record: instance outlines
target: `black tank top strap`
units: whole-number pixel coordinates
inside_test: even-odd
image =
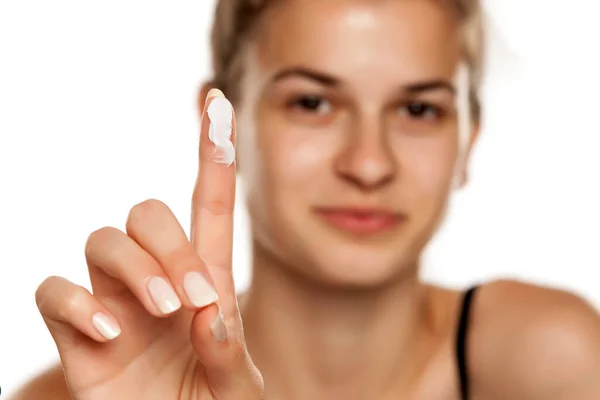
[[[473,286],[465,292],[460,313],[456,341],[456,354],[460,388],[461,400],[469,400],[469,380],[467,364],[467,344],[470,313],[474,295],[479,286]]]

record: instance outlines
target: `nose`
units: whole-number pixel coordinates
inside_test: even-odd
[[[345,147],[338,156],[335,163],[335,169],[338,176],[362,190],[374,190],[387,185],[394,180],[397,170],[397,165],[390,147],[386,140],[385,129],[379,118],[372,118],[359,121],[347,132],[348,136]]]

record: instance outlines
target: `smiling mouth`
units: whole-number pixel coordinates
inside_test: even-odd
[[[402,214],[387,211],[372,209],[338,208],[316,208],[315,213],[331,226],[339,230],[354,234],[363,235],[374,235],[389,231],[395,228],[406,220],[406,216]]]

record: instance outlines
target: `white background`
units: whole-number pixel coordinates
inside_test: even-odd
[[[35,287],[48,275],[61,275],[88,286],[82,247],[89,232],[107,224],[122,228],[130,206],[150,197],[166,201],[187,228],[189,221],[190,194],[196,170],[197,117],[195,111],[195,93],[201,81],[209,75],[208,36],[214,1],[135,1],[131,0],[79,1],[4,0],[0,2],[0,384],[6,394],[57,358],[57,352],[34,303]],[[489,0],[486,7],[491,26],[488,78],[483,94],[485,114],[483,135],[473,161],[470,186],[456,197],[448,221],[430,248],[423,272],[427,279],[459,288],[480,280],[507,276],[577,291],[600,307],[599,185],[600,151],[600,64],[598,50],[600,4],[590,0]],[[246,287],[249,274],[249,245],[245,212],[240,203],[236,224],[235,265],[239,288]]]

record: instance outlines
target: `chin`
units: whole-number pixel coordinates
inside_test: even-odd
[[[416,263],[407,261],[412,258],[403,254],[401,247],[396,244],[395,248],[372,247],[368,245],[349,244],[334,246],[322,246],[322,242],[312,250],[311,265],[311,275],[324,285],[340,288],[355,289],[370,289],[384,286],[389,284],[399,276],[405,275],[408,270],[415,268]]]
[[[264,248],[294,271],[294,274],[321,286],[343,290],[366,290],[384,287],[417,270],[423,233],[410,223],[382,233],[358,235],[331,228],[312,216],[295,213],[291,215],[272,213],[285,216],[271,219],[270,224],[263,224],[263,234],[255,237]]]

